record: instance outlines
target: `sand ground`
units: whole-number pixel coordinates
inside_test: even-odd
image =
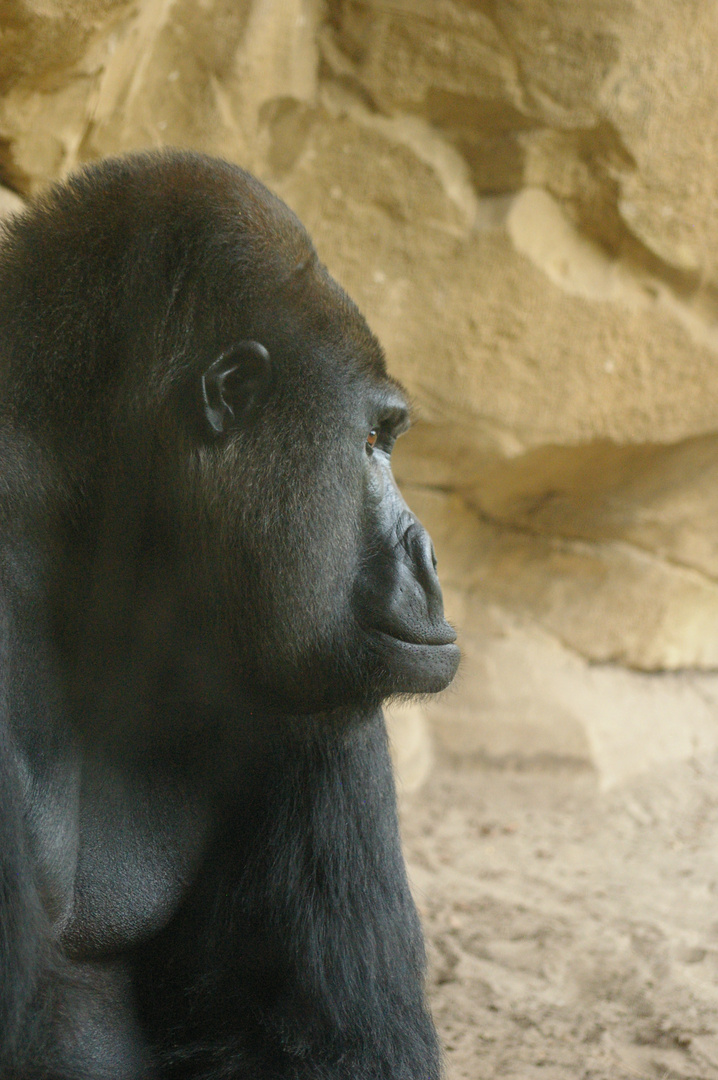
[[[513,773],[440,764],[419,792],[401,797],[403,831],[412,883],[427,934],[430,965],[429,993],[446,1052],[447,1080],[654,1080],[718,1080],[718,760],[676,765],[603,793],[590,772]]]

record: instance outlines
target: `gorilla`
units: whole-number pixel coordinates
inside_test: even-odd
[[[324,268],[297,217],[256,179],[237,167],[196,154],[163,151],[104,161],[52,189],[6,226],[0,248],[0,1071],[1,1080],[436,1080],[441,1057],[424,994],[423,942],[400,851],[394,790],[381,705],[391,695],[434,693],[449,685],[460,659],[454,632],[445,620],[431,541],[396,489],[389,464],[393,442],[409,425],[406,398],[387,373],[381,349],[354,305]]]

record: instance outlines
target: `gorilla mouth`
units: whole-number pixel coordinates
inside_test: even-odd
[[[382,652],[387,658],[391,681],[390,693],[408,692],[413,694],[436,693],[447,688],[456,674],[460,661],[460,648],[455,644],[456,634],[447,623],[445,627],[433,628],[430,634],[399,637],[382,630],[375,630]]]
[[[379,627],[377,631],[383,637],[404,644],[422,647],[439,648],[454,645],[457,635],[453,628],[446,622],[442,627],[433,628],[426,634],[412,634],[405,630],[400,633]]]

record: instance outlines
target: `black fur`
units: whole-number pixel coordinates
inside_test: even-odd
[[[400,853],[393,784],[380,703],[391,694],[432,692],[449,684],[459,658],[445,620],[430,541],[392,483],[389,458],[394,439],[407,426],[407,405],[361,315],[323,268],[295,215],[246,172],[197,155],[166,152],[109,161],[75,176],[10,223],[0,244],[0,1079],[14,1080],[131,1080],[187,1077],[221,1080],[435,1080],[440,1071],[436,1037],[423,998],[423,944]]]

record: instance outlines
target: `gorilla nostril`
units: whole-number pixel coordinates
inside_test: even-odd
[[[421,523],[415,519],[404,532],[403,543],[412,561],[420,575],[435,578],[437,566],[436,557],[431,539]]]
[[[397,546],[402,544],[407,548],[410,536],[419,524],[409,512],[402,514],[396,524]]]

